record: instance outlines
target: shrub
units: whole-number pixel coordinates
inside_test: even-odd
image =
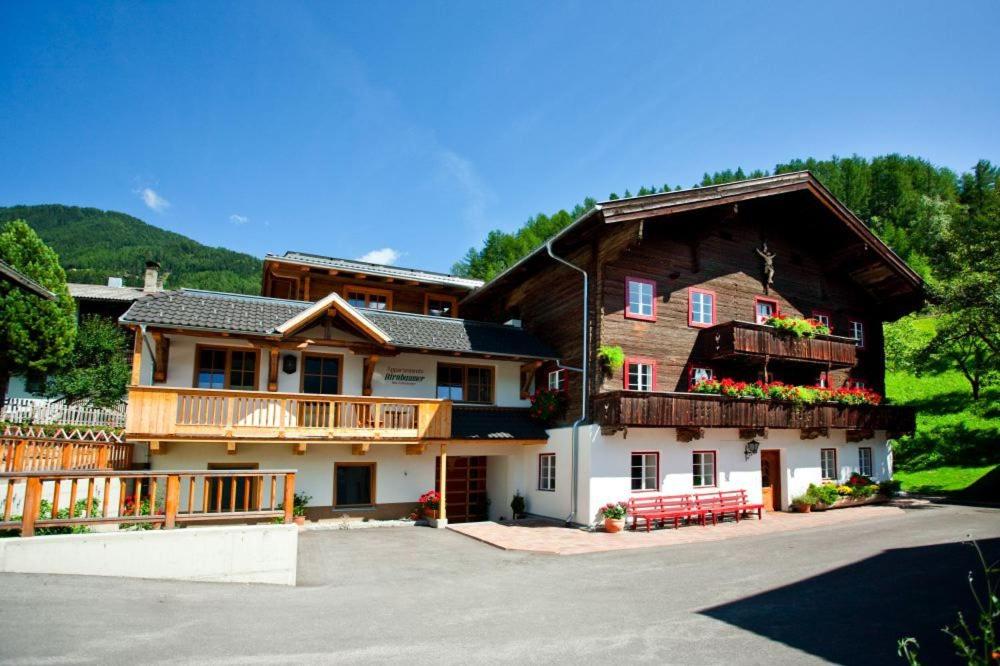
[[[818,486],[814,484],[810,484],[807,490],[806,494],[815,498],[817,502],[829,506],[834,504],[840,497],[835,484],[825,483]]]
[[[817,504],[819,500],[814,496],[807,493],[793,498],[791,504],[796,505],[813,506]]]
[[[440,505],[440,493],[435,490],[430,490],[419,497],[419,502],[422,507],[431,510],[437,510]]]
[[[520,516],[524,514],[526,510],[526,505],[524,497],[519,494],[521,493],[515,493],[510,505],[512,512],[512,516],[515,520]]]
[[[598,349],[598,359],[606,364],[610,369],[615,370],[619,369],[624,366],[625,356],[623,349],[619,346],[600,345]]]

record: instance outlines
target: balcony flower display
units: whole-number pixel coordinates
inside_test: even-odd
[[[764,323],[777,329],[780,331],[788,333],[798,338],[808,338],[817,335],[829,335],[831,332],[829,327],[815,319],[811,318],[789,317],[778,314],[768,318]]]
[[[881,403],[882,396],[871,390],[860,388],[826,388],[815,386],[801,386],[786,384],[779,381],[767,383],[759,381],[751,383],[725,378],[720,380],[714,379],[700,381],[690,389],[695,393],[721,395],[726,397],[786,401],[799,404],[834,403],[844,405],[877,405]]]
[[[529,415],[534,419],[544,423],[550,423],[562,417],[565,413],[568,406],[568,396],[565,390],[557,389],[539,388],[529,399],[531,403]]]

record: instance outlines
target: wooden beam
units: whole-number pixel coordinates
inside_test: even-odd
[[[372,382],[374,370],[379,358],[375,353],[366,357],[363,362],[363,380],[362,395],[367,396],[372,396]]]
[[[155,354],[153,382],[166,382],[169,357],[169,339],[162,333],[157,331],[151,334],[154,342],[154,354]]]
[[[280,361],[280,349],[276,346],[271,346],[268,351],[269,360],[268,373],[268,391],[274,392],[278,390],[278,377]]]
[[[165,448],[161,442],[157,440],[149,441],[149,453],[152,455],[157,455],[161,454],[165,452]]]
[[[352,455],[366,455],[370,448],[371,442],[363,442],[361,443],[357,443],[352,445]]]
[[[227,455],[235,455],[237,452],[237,443],[234,439],[226,442],[226,449]]]
[[[405,450],[405,455],[422,455],[425,451],[427,446],[425,442],[414,444],[410,444],[406,445]]]
[[[686,443],[696,440],[701,440],[704,436],[704,428],[696,427],[678,427],[676,430],[676,437],[679,442]]]
[[[307,442],[297,442],[293,444],[293,455],[305,455],[307,448]]]
[[[848,429],[846,432],[846,441],[853,443],[864,441],[874,437],[874,430],[870,429]]]
[[[439,507],[439,519],[443,520],[447,520],[446,505],[446,488],[447,454],[447,441],[442,441],[440,447],[439,491],[440,498]]]
[[[133,357],[131,377],[131,384],[138,386],[141,380],[141,370],[143,343],[143,336],[142,332],[139,328],[135,328],[134,333],[135,337],[134,340]]]
[[[739,439],[751,439],[759,437],[767,439],[768,433],[767,428],[739,428]]]
[[[821,436],[825,437],[829,437],[829,428],[825,427],[813,427],[809,428],[802,428],[800,431],[800,439],[805,440],[810,440],[815,439]]]

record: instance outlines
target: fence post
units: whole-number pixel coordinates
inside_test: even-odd
[[[166,484],[165,507],[165,516],[164,529],[174,529],[179,505],[180,483],[179,475],[172,474],[167,476]]]
[[[35,530],[34,526],[40,510],[40,503],[42,492],[42,483],[40,479],[33,477],[26,478],[26,489],[23,502],[22,513],[21,536],[26,537],[34,536]]]
[[[97,465],[97,469],[106,469],[109,465],[109,453],[111,444],[102,444],[98,450]]]
[[[288,473],[285,475],[284,496],[284,500],[283,504],[284,512],[284,523],[287,524],[293,522],[294,510],[295,478],[295,473]]]
[[[28,442],[25,440],[17,440],[14,447],[12,466],[10,471],[24,471],[24,459]]]
[[[71,442],[63,442],[63,446],[60,458],[60,468],[64,470],[72,469],[73,465],[72,461],[74,452],[75,444]]]

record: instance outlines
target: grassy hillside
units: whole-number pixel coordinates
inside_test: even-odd
[[[158,261],[169,274],[166,284],[168,288],[191,287],[251,294],[260,293],[261,259],[222,248],[208,247],[182,235],[159,228],[124,213],[61,205],[25,206],[0,207],[0,224],[13,219],[24,219],[58,255],[70,281],[103,284],[109,276],[123,276],[129,285],[141,285],[144,263],[150,259]]]

